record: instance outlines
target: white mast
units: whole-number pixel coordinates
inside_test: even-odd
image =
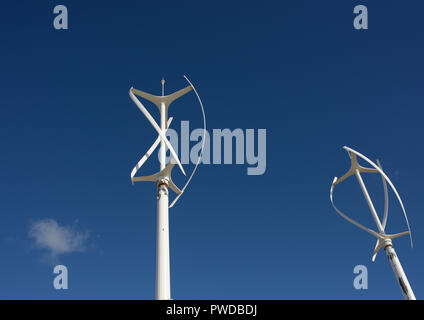
[[[170,283],[170,263],[169,240],[169,196],[168,187],[179,196],[174,200],[173,205],[186,188],[192,177],[200,161],[200,156],[196,166],[182,191],[173,183],[171,176],[172,170],[176,162],[185,176],[185,173],[177,154],[168,140],[165,134],[173,118],[168,118],[168,108],[172,102],[192,90],[194,90],[202,108],[203,116],[204,114],[203,106],[195,89],[187,78],[186,79],[190,85],[170,95],[164,96],[164,90],[165,80],[161,79],[162,89],[162,96],[157,96],[132,88],[129,92],[130,97],[150,122],[159,135],[154,143],[133,169],[131,173],[131,178],[132,182],[141,181],[149,181],[156,182],[157,186],[157,233],[156,256],[156,291],[155,298],[158,300],[171,300]],[[134,177],[137,172],[147,159],[158,146],[160,141],[159,159],[160,165],[160,171],[154,175],[141,177]],[[135,96],[135,94],[152,102],[159,108],[160,114],[160,127],[140,101]],[[166,149],[168,147],[173,157],[173,159],[166,165]],[[204,116],[204,130],[206,133],[206,121]],[[203,137],[203,145],[205,140]]]
[[[156,268],[156,300],[171,300],[170,289],[170,265],[169,242],[169,216],[168,205],[169,201],[168,184],[166,178],[160,178],[157,183],[157,227]],[[163,100],[160,102],[161,127],[161,131],[166,132],[167,109]],[[166,146],[163,140],[161,140],[160,151],[160,170],[165,169],[166,163]],[[162,98],[164,95],[164,88],[165,80],[162,78]]]
[[[411,239],[411,248],[412,246],[412,239],[409,224],[402,201],[397,191],[391,181],[383,171],[380,163],[377,159],[378,166],[366,157],[358,152],[348,147],[344,147],[351,159],[351,167],[347,173],[340,178],[335,177],[330,190],[330,200],[335,210],[344,218],[358,227],[371,234],[377,237],[377,242],[372,259],[373,262],[378,252],[382,247],[385,250],[388,257],[394,273],[397,279],[403,295],[406,300],[416,300],[415,296],[404,271],[395,251],[392,243],[392,239],[408,234]],[[350,218],[342,212],[334,205],[333,198],[334,187],[339,183],[343,181],[352,175],[356,176],[377,227],[378,232],[368,228]],[[408,231],[396,234],[389,235],[385,233],[385,229],[388,215],[388,197],[387,182],[394,192],[400,204],[408,227]],[[370,196],[361,176],[361,172],[374,173],[381,174],[384,189],[385,199],[385,204],[384,208],[383,221],[381,222]],[[374,168],[366,168],[359,165],[357,158],[358,156],[370,164]]]

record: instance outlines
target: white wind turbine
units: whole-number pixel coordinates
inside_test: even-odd
[[[130,87],[129,96],[149,121],[158,134],[157,138],[153,144],[133,169],[131,173],[131,182],[146,181],[156,182],[157,186],[157,235],[156,258],[156,299],[161,300],[171,300],[170,285],[169,233],[169,218],[168,209],[174,206],[177,201],[185,190],[190,182],[201,160],[205,143],[206,127],[206,121],[205,114],[202,102],[195,88],[186,76],[184,76],[189,85],[182,89],[169,95],[164,95],[164,88],[165,80],[162,78],[162,96],[153,95]],[[169,141],[166,137],[166,131],[173,120],[171,116],[168,120],[168,110],[171,103],[182,96],[191,91],[194,91],[198,100],[202,110],[204,130],[202,142],[202,147],[195,167],[189,178],[184,186],[181,190],[174,184],[171,177],[171,172],[176,162],[184,175],[185,173],[177,154]],[[160,171],[153,175],[138,177],[134,176],[140,168],[157,147],[160,143],[159,157],[160,161]],[[135,95],[139,96],[154,103],[159,109],[160,113],[160,127],[147,110]],[[168,187],[178,195],[168,207],[169,201]],[[173,158],[167,165],[166,163],[166,147],[169,149]]]
[[[388,177],[383,171],[380,163],[377,159],[378,166],[366,157],[358,152],[346,146],[344,148],[349,154],[351,162],[351,167],[347,173],[340,178],[335,177],[331,186],[330,193],[330,200],[336,212],[348,221],[377,238],[377,242],[373,254],[372,261],[374,261],[378,252],[382,247],[386,253],[405,299],[410,300],[416,300],[415,296],[401,264],[393,247],[392,239],[409,234],[412,248],[413,245],[410,227],[404,206],[400,197],[396,189]],[[353,175],[356,176],[377,227],[378,231],[375,231],[364,226],[346,215],[335,206],[333,199],[333,193],[335,186]],[[395,234],[386,234],[385,230],[388,214],[388,197],[387,182],[395,194],[401,206],[405,220],[407,225],[408,231]],[[385,200],[383,217],[383,221],[381,222],[376,210],[361,176],[361,173],[376,173],[381,175],[384,191]],[[366,168],[361,166],[358,162],[358,156],[372,166],[372,168]]]

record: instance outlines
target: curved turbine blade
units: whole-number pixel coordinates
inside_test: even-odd
[[[383,229],[384,230],[386,226],[388,215],[388,192],[387,185],[386,181],[382,175],[382,181],[384,192],[384,209],[382,225]],[[381,249],[382,245],[382,243],[380,239],[378,239],[375,246],[373,254],[372,261],[374,262],[379,250]],[[380,169],[383,170],[383,169],[379,160],[377,158],[377,164]]]
[[[337,177],[335,177],[331,186],[330,191],[330,200],[332,204],[333,207],[338,214],[351,223],[370,234],[378,238],[382,237],[381,236],[380,234],[375,231],[364,226],[355,220],[349,217],[336,207],[333,200],[333,192],[337,181]]]
[[[178,165],[184,175],[186,175],[186,174],[174,149],[169,141],[166,137],[164,133],[150,114],[140,101],[137,99],[132,91],[135,89],[131,87],[129,91],[129,95],[130,97],[137,106],[142,112],[157,132],[162,140],[163,141],[164,141]]]
[[[189,178],[181,191],[181,192],[173,201],[169,207],[170,208],[172,208],[178,200],[185,190],[189,184],[197,169],[198,165],[199,165],[203,155],[204,145],[205,145],[206,129],[206,120],[204,108],[201,100],[199,95],[197,91],[193,85],[185,75],[184,76],[184,77],[191,87],[195,93],[200,104],[202,112],[204,128],[203,132],[202,145],[200,153],[195,167]]]
[[[382,223],[383,229],[385,229],[387,221],[388,215],[388,209],[389,205],[388,198],[388,192],[387,183],[383,176],[382,175],[382,179],[384,194],[384,210]],[[377,163],[379,168],[382,170],[384,170],[383,169],[379,160],[377,158]]]

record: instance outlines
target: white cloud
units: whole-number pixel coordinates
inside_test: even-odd
[[[87,231],[82,232],[75,230],[75,227],[69,226],[61,226],[53,219],[41,219],[31,223],[29,231],[29,236],[35,240],[36,247],[48,250],[53,256],[57,256],[61,254],[76,252],[81,252],[85,250],[85,243],[89,236]]]

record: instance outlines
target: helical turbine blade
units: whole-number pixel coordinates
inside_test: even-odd
[[[333,192],[337,181],[337,177],[335,177],[331,186],[330,191],[330,200],[332,204],[333,207],[338,214],[351,223],[370,234],[378,238],[381,236],[375,231],[371,229],[364,226],[355,220],[351,218],[345,214],[335,206],[333,199]]]
[[[388,211],[389,205],[388,192],[387,183],[383,176],[382,177],[382,181],[384,193],[384,210],[382,223],[383,229],[385,229],[388,217]],[[383,169],[379,160],[377,158],[377,164],[380,169],[383,170]]]
[[[384,231],[386,226],[388,215],[388,193],[387,184],[385,178],[381,175],[384,193],[384,210],[382,224],[383,229]],[[372,260],[374,262],[379,250],[380,250],[382,245],[382,241],[378,238],[374,249]],[[377,164],[380,169],[383,170],[383,169],[379,160],[377,158]]]
[[[203,155],[204,145],[205,147],[206,127],[206,119],[203,104],[197,91],[193,85],[188,78],[184,75],[184,77],[191,87],[195,93],[199,102],[202,112],[204,129],[203,134],[201,150],[195,167],[189,178],[186,183],[182,189],[180,194],[175,198],[169,207],[170,208],[172,208],[186,189],[195,173],[199,165]],[[181,89],[183,90],[187,89],[188,87],[185,88],[185,89]]]

